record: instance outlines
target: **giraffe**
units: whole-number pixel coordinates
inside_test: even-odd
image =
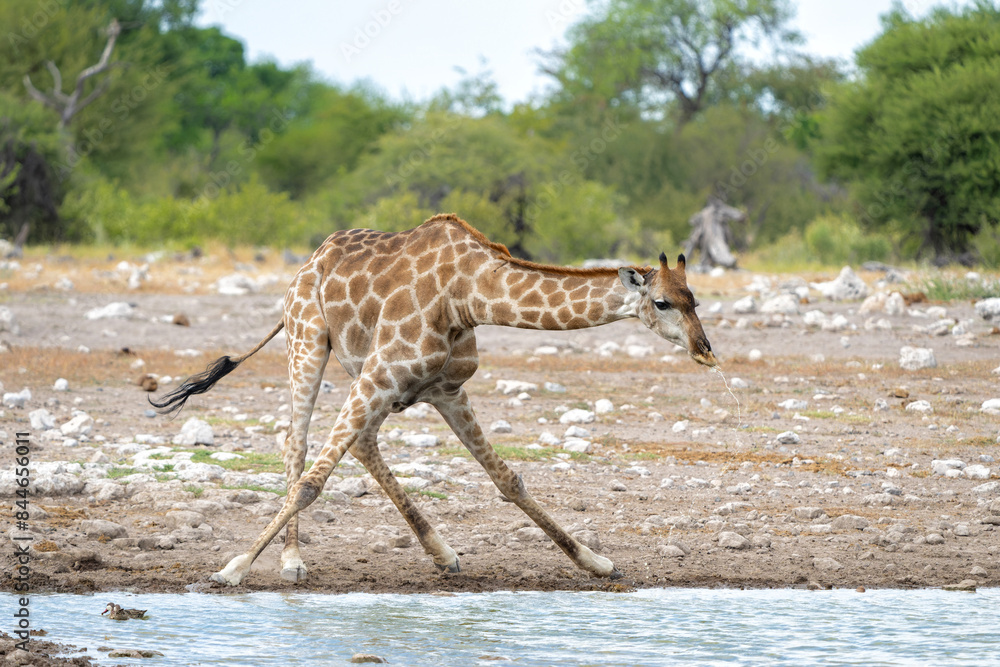
[[[281,577],[295,583],[308,575],[299,550],[297,514],[317,498],[334,468],[347,451],[365,466],[400,512],[438,569],[459,572],[459,557],[426,520],[387,467],[377,447],[376,434],[386,417],[420,401],[432,404],[501,491],[533,520],[578,567],[597,576],[616,578],[622,576],[609,559],[596,554],[566,533],[529,494],[522,480],[499,457],[485,437],[463,385],[478,369],[475,326],[490,324],[532,329],[569,330],[595,326],[634,317],[660,336],[686,349],[694,361],[712,368],[718,364],[695,310],[697,303],[686,283],[684,255],[671,270],[662,252],[658,269],[634,267],[585,269],[544,265],[520,259],[453,214],[440,214],[411,230],[393,234],[360,229],[332,233],[296,274],[285,295],[282,320],[251,351],[234,358],[224,356],[153,404],[164,412],[179,410],[190,396],[205,392],[285,328],[292,407],[291,426],[282,451],[288,491],[282,508],[249,549],[210,577],[215,582],[236,587],[245,577],[255,559],[284,526],[287,532],[281,556]],[[331,351],[353,379],[348,396],[322,450],[308,473],[303,475],[310,419]]]

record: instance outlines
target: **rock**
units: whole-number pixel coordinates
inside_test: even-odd
[[[917,400],[907,404],[905,408],[906,411],[914,411],[924,413],[928,413],[933,412],[933,408],[929,402],[925,400]]]
[[[993,297],[978,301],[975,305],[976,314],[980,317],[988,321],[992,321],[1000,318],[1000,298]]]
[[[157,378],[147,373],[144,373],[137,378],[136,383],[138,385],[146,392],[155,392],[159,387]]]
[[[42,431],[55,428],[55,418],[47,409],[37,409],[29,413],[29,419],[32,430]]]
[[[53,391],[63,392],[68,391],[69,387],[68,381],[64,378],[58,378],[53,385]]]
[[[538,442],[544,445],[551,446],[556,446],[560,444],[561,440],[557,437],[551,433],[547,431],[543,431],[538,438]],[[570,427],[573,428],[578,428],[576,427]]]
[[[778,404],[779,407],[785,410],[804,410],[808,408],[808,402],[800,399],[788,399]]]
[[[562,384],[550,382],[545,382],[543,385],[543,389],[548,392],[553,393],[564,393],[567,391],[565,386],[562,385]]]
[[[176,313],[172,319],[172,324],[179,326],[188,327],[190,326],[190,321],[188,317],[183,313]]]
[[[899,292],[893,292],[887,299],[884,308],[885,313],[890,316],[901,316],[905,311],[905,301]]]
[[[225,461],[236,460],[245,458],[244,456],[231,452],[216,452],[208,456],[210,458],[219,461]]]
[[[656,548],[658,554],[664,557],[669,557],[682,558],[687,555],[681,548],[675,545],[661,545]]]
[[[516,530],[514,534],[517,539],[522,542],[536,542],[548,540],[548,536],[539,528],[534,526],[529,527],[523,527]]]
[[[350,497],[359,497],[365,495],[367,492],[367,483],[361,478],[349,478],[344,480],[337,486],[337,490]]]
[[[561,415],[559,419],[560,423],[565,424],[591,423],[595,421],[595,413],[587,410],[579,409],[571,409]]]
[[[925,538],[927,544],[934,545],[943,544],[945,541],[943,536],[937,533],[930,533]]]
[[[209,482],[221,480],[227,471],[223,467],[212,464],[192,462],[188,460],[179,460],[174,465],[173,471],[179,479],[194,482]]]
[[[563,449],[569,452],[590,454],[593,450],[593,444],[587,440],[577,439],[567,439],[563,445]]]
[[[92,309],[86,312],[85,317],[88,320],[108,319],[112,318],[127,319],[131,318],[134,313],[134,308],[131,304],[124,302],[113,302],[105,306]]]
[[[372,654],[357,653],[351,656],[350,662],[358,664],[365,663],[388,663],[387,660],[379,656]]]
[[[523,392],[534,392],[538,390],[537,384],[513,380],[498,380],[496,384],[496,390],[506,395],[511,394],[517,394]]]
[[[510,423],[505,420],[497,420],[491,424],[490,428],[491,432],[503,434],[512,433],[512,427]]]
[[[733,312],[739,314],[751,314],[757,312],[757,302],[753,296],[747,296],[740,299],[733,303]]]
[[[619,480],[613,480],[609,486],[609,490],[617,492],[623,492],[627,491],[627,487]]]
[[[748,354],[748,361],[752,362],[756,362],[762,360],[762,352],[758,349],[751,349]]]
[[[721,516],[727,516],[739,512],[752,510],[752,506],[750,503],[738,501],[729,502],[722,505],[714,512]],[[661,482],[661,488],[664,486]]]
[[[598,399],[594,405],[596,414],[604,414],[612,412],[615,410],[613,403],[607,399]]]
[[[832,530],[862,530],[869,525],[869,521],[861,516],[846,514],[834,518],[831,524]]]
[[[860,300],[867,296],[869,288],[853,271],[849,266],[844,266],[838,277],[832,281],[820,283],[810,283],[810,287],[820,292],[824,297],[836,301]]]
[[[589,530],[582,530],[571,533],[571,536],[579,542],[579,543],[595,552],[601,550],[601,543],[598,535],[596,532]]]
[[[31,400],[32,395],[28,387],[19,392],[8,392],[3,394],[3,406],[10,408],[24,408],[27,401]]]
[[[401,436],[401,439],[405,445],[414,447],[423,448],[436,447],[439,443],[438,437],[432,434],[411,434]]]
[[[0,306],[0,332],[7,332],[16,336],[20,334],[20,328],[13,312],[7,306]]]
[[[792,294],[782,294],[765,301],[760,308],[760,313],[778,313],[790,315],[798,314],[799,310],[799,300],[797,296]]]
[[[828,572],[837,571],[843,568],[843,565],[833,558],[825,557],[819,557],[813,559],[813,567],[821,571],[826,571]]]
[[[988,399],[982,403],[980,410],[988,414],[995,415],[1000,415],[1000,399]]]
[[[979,464],[975,464],[966,467],[962,471],[966,478],[976,480],[985,480],[990,478],[991,470],[990,468]]]
[[[798,507],[793,509],[793,514],[796,519],[804,521],[811,520],[821,517],[826,516],[826,512],[820,508],[816,507]]]
[[[166,526],[172,529],[176,529],[186,527],[196,528],[206,522],[204,515],[198,512],[187,510],[170,510],[164,516],[164,522]]]
[[[738,533],[730,531],[724,531],[719,534],[718,539],[719,546],[725,548],[737,550],[742,550],[750,547],[750,541]]]
[[[975,592],[977,588],[977,581],[970,579],[966,579],[957,584],[947,585],[941,587],[945,590],[952,591]]]
[[[60,430],[63,435],[69,437],[76,437],[89,435],[93,431],[94,421],[87,413],[76,412],[74,416],[67,422],[61,425]]]
[[[569,438],[585,438],[590,437],[590,432],[586,429],[582,427],[574,425],[572,425],[564,432],[564,437]]]
[[[625,349],[628,356],[634,358],[645,358],[653,355],[655,351],[653,347],[646,345],[636,345],[627,345]]]
[[[674,423],[671,429],[673,433],[680,433],[686,431],[688,426],[689,422],[688,420],[681,420]]]
[[[187,446],[192,446],[200,444],[207,445],[214,445],[214,434],[211,426],[205,421],[195,418],[189,418],[182,427],[180,433],[171,440],[174,445]]]
[[[1000,482],[992,481],[973,487],[972,491],[977,495],[985,496],[1000,493]]]
[[[916,348],[909,346],[905,346],[900,349],[900,365],[902,369],[912,371],[927,368],[935,368],[937,365],[933,350],[929,348]]]
[[[962,461],[958,459],[947,459],[945,460],[933,460],[931,464],[931,469],[934,474],[945,475],[949,470],[954,469],[961,470],[965,468],[966,464]]]
[[[235,273],[221,278],[213,284],[213,288],[221,295],[234,296],[242,296],[248,294],[257,292],[259,288],[258,284],[254,280],[243,274]]]
[[[880,312],[884,312],[887,299],[887,294],[884,292],[878,292],[867,297],[859,308],[858,313],[863,315]]]
[[[165,655],[161,652],[147,649],[115,649],[108,653],[108,658],[151,658]]]
[[[781,444],[798,444],[801,440],[799,435],[793,431],[788,431],[780,433],[776,438],[776,441]]]
[[[119,524],[109,521],[97,519],[91,520],[83,520],[78,523],[78,528],[88,536],[94,539],[104,538],[109,539],[113,539],[127,536],[127,532],[125,528]]]
[[[980,566],[974,566],[969,573],[972,576],[981,577],[985,577],[989,575],[986,569]]]

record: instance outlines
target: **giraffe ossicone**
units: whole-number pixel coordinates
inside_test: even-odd
[[[420,401],[433,405],[503,494],[525,512],[577,566],[597,576],[620,576],[611,561],[590,551],[560,527],[528,493],[521,479],[503,462],[486,439],[463,385],[479,368],[474,327],[489,324],[534,329],[580,329],[635,317],[662,337],[686,349],[694,361],[713,368],[718,365],[695,309],[697,304],[686,282],[684,255],[671,270],[663,253],[658,268],[636,267],[585,269],[544,265],[512,257],[508,250],[454,215],[437,215],[414,229],[393,234],[359,229],[332,233],[297,273],[286,292],[282,320],[252,350],[236,358],[223,357],[153,404],[167,413],[181,408],[190,396],[205,392],[285,328],[292,405],[291,426],[282,451],[288,490],[283,506],[246,553],[234,558],[210,579],[226,585],[238,585],[249,572],[253,562],[282,528],[286,528],[280,575],[294,582],[307,576],[298,543],[298,512],[312,503],[347,450],[364,465],[395,504],[438,569],[458,572],[459,558],[415,506],[383,460],[376,443],[377,431],[387,416]],[[326,443],[309,472],[303,476],[309,423],[331,351],[354,381]]]

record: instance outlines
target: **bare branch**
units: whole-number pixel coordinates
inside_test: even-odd
[[[49,107],[58,109],[55,102],[35,88],[32,83],[29,75],[25,74],[23,81],[29,95],[34,99]]]
[[[61,73],[53,61],[46,61],[46,65],[53,79],[53,97],[62,101],[68,101],[69,98],[62,92],[62,86],[63,88]]]
[[[120,33],[121,29],[117,19],[113,19],[107,31],[109,38],[104,50],[98,63],[84,70],[78,75],[75,88],[72,99],[78,99],[82,92],[83,86],[87,79],[108,69],[109,65],[108,62],[115,43]]]

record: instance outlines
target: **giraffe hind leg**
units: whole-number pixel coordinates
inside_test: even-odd
[[[515,474],[496,453],[486,438],[476,418],[467,394],[463,389],[453,396],[439,399],[435,405],[446,421],[474,457],[484,468],[500,491],[520,508],[580,568],[595,575],[615,579],[622,576],[609,559],[595,554],[571,536],[549,516],[541,506],[528,493],[519,475]]]

